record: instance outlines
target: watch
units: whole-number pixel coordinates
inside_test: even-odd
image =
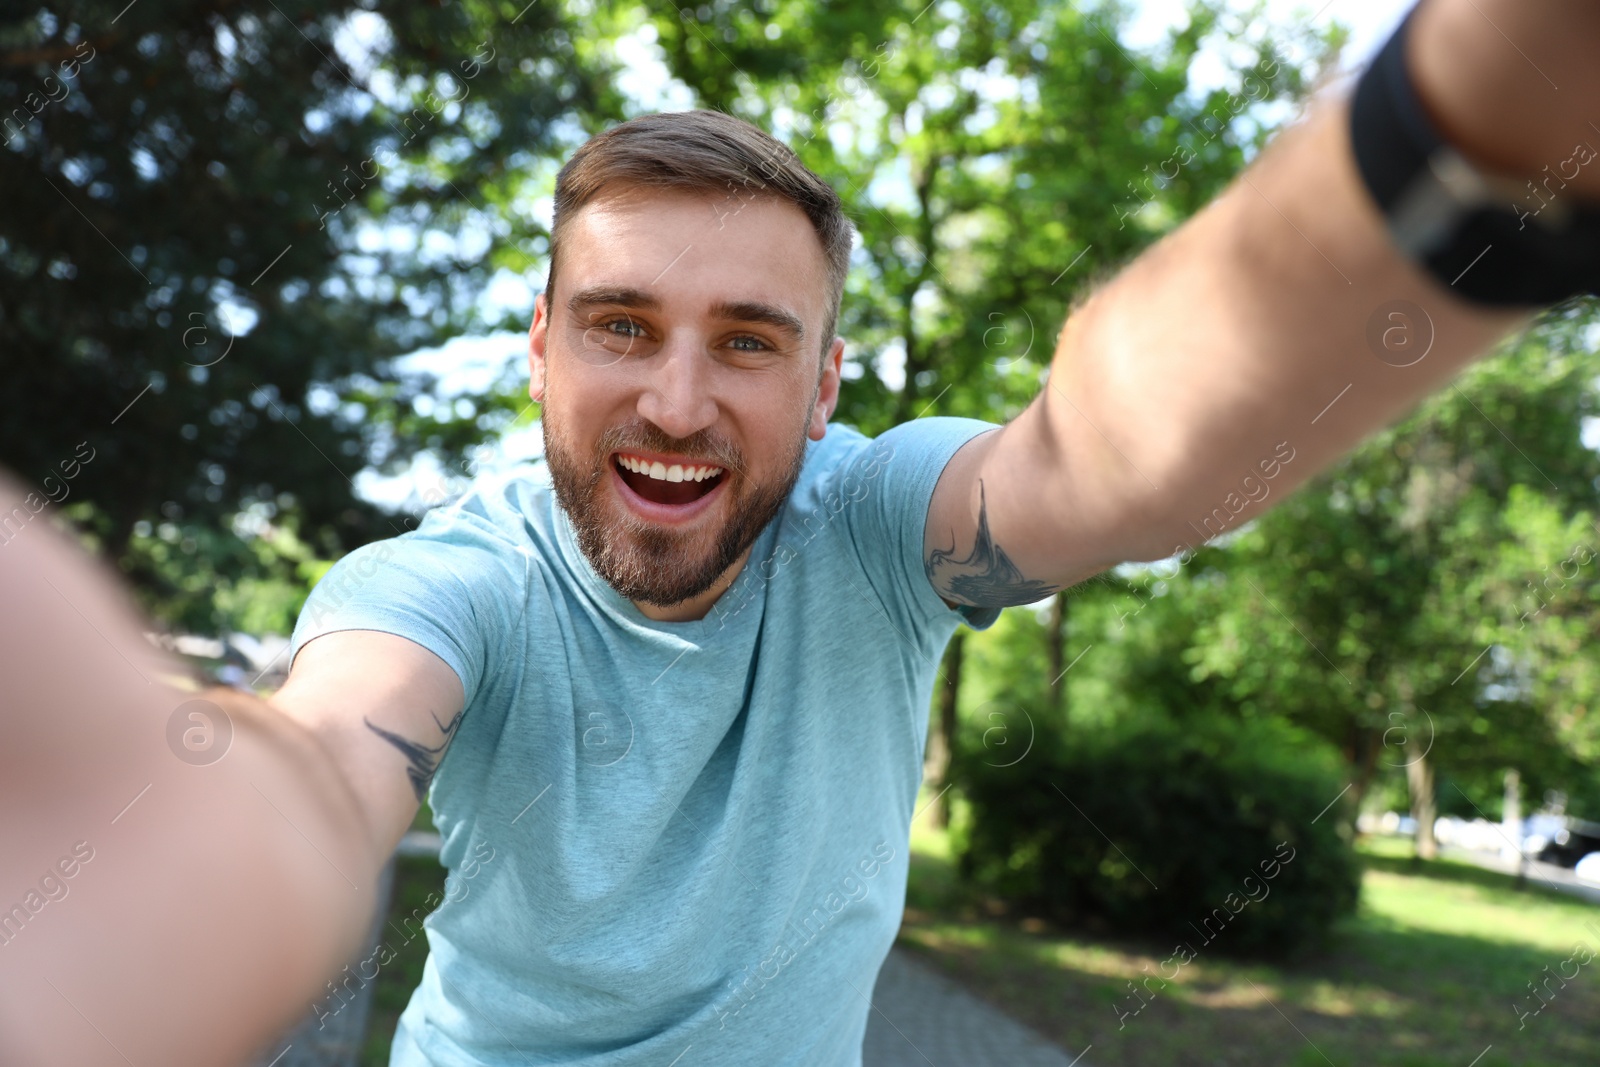
[[[1567,183],[1600,154],[1592,143],[1580,142],[1566,159],[1544,168],[1542,181],[1485,172],[1467,159],[1440,134],[1423,109],[1404,61],[1405,41],[1412,17],[1409,13],[1359,80],[1350,111],[1352,146],[1362,180],[1385,216],[1388,232],[1398,248],[1446,287],[1468,301],[1492,306],[1546,306],[1579,294],[1600,292],[1600,204],[1567,191]]]

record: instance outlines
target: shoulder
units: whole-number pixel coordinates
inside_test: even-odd
[[[802,474],[796,486],[796,500],[803,500],[807,495],[825,497],[831,492],[845,490],[846,499],[861,499],[858,483],[877,481],[900,488],[912,497],[931,495],[933,487],[947,462],[965,443],[984,432],[999,428],[996,424],[974,419],[943,417],[928,417],[903,423],[875,437],[868,437],[852,426],[830,422],[823,440],[810,442]]]
[[[323,609],[344,602],[346,593],[401,595],[407,590],[424,587],[437,593],[452,585],[471,590],[491,589],[508,592],[523,583],[532,561],[541,554],[541,514],[545,495],[536,470],[525,466],[476,478],[459,497],[426,511],[419,520],[406,520],[407,528],[395,536],[366,544],[338,559],[315,586],[317,606]],[[382,581],[370,581],[381,573]]]
[[[415,529],[399,538],[424,544],[429,543],[468,545],[493,552],[526,552],[534,548],[548,530],[552,496],[547,472],[542,464],[527,463],[477,477],[457,499],[429,510]]]
[[[957,450],[977,436],[1001,428],[998,424],[971,418],[934,416],[916,419],[900,424],[874,439],[874,444],[884,459],[909,477],[919,473],[926,475],[931,469],[934,479]]]
[[[937,417],[913,420],[871,439],[849,426],[831,424],[823,440],[811,443],[803,475],[791,500],[780,540],[786,545],[805,545],[823,529],[833,530],[839,545],[852,556],[891,618],[917,630],[939,618],[957,618],[928,582],[923,559],[924,532],[934,491],[948,462],[967,442],[999,426],[979,420]]]
[[[852,426],[839,423],[829,423],[822,441],[812,440],[807,442],[805,457],[800,477],[796,484],[797,489],[809,483],[825,479],[872,445],[874,439],[868,437]]]

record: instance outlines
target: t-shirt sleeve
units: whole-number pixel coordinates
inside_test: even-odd
[[[469,708],[492,667],[492,656],[510,644],[518,605],[524,601],[529,561],[527,546],[517,544],[481,497],[470,495],[461,502],[429,512],[416,531],[363,546],[341,558],[313,588],[300,615],[291,640],[292,657],[311,639],[342,630],[370,630],[398,635],[424,647],[444,660],[459,676]]]
[[[851,504],[845,511],[858,552],[890,614],[918,630],[938,620],[958,617],[976,630],[988,629],[999,616],[999,609],[960,606],[952,610],[936,592],[926,573],[923,548],[928,511],[936,485],[948,462],[965,443],[998,425],[974,419],[930,417],[904,423],[868,442],[847,466],[842,483]]]

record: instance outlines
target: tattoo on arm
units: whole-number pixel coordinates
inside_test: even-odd
[[[933,549],[925,559],[925,570],[930,581],[939,592],[948,599],[974,606],[999,607],[1033,603],[1057,592],[1061,587],[1043,581],[1027,579],[993,538],[989,529],[983,483],[980,478],[980,506],[975,544],[965,559],[955,559],[955,536],[952,530],[950,550]]]
[[[419,802],[424,798],[445,749],[448,745],[465,712],[464,707],[447,724],[439,722],[435,715],[434,720],[444,734],[444,739],[439,745],[432,747],[415,742],[377,726],[364,717],[366,726],[394,746],[409,760],[407,775]]]

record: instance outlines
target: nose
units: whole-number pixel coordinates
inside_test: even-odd
[[[638,413],[672,436],[684,438],[710,426],[717,420],[718,408],[712,392],[713,362],[698,339],[685,335],[672,338],[649,364],[646,381],[637,404]]]

